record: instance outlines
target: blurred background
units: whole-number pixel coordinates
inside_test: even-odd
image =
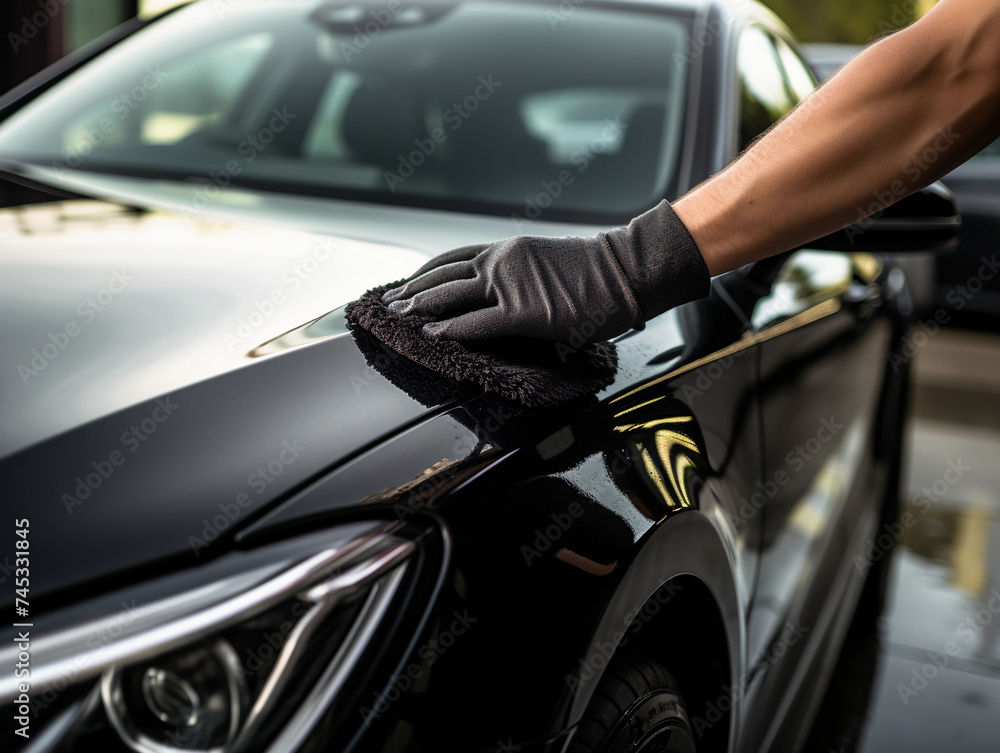
[[[956,307],[949,294],[974,278],[982,257],[996,253],[1000,234],[1000,148],[996,145],[944,180],[956,192],[965,223],[962,250],[934,262],[937,268],[909,270],[911,287],[921,301],[917,321],[932,322],[932,314],[945,310],[950,326],[913,335],[916,349],[911,415],[906,442],[901,508],[915,522],[903,531],[892,558],[890,599],[881,617],[862,616],[856,620],[806,750],[824,753],[945,750],[974,753],[1000,751],[1000,438],[1000,288],[981,288],[967,306]],[[3,0],[0,16],[5,41],[0,47],[0,91],[5,91],[131,18],[152,16],[175,4],[169,0]],[[764,0],[804,43],[820,76],[829,75],[871,40],[912,23],[932,8],[936,0]],[[956,482],[938,490],[936,483],[951,462],[967,469]],[[241,0],[202,0],[219,4],[220,12]],[[950,643],[961,649],[940,665]]]
[[[77,49],[130,18],[151,16],[179,3],[172,0],[4,0],[0,12],[0,23],[7,41],[0,52],[0,91],[6,91],[61,57]],[[782,17],[801,41],[810,42],[861,45],[881,34],[913,21],[932,7],[937,0],[773,0],[764,0],[764,4],[770,7]],[[40,12],[48,19],[45,24],[34,24],[31,17]],[[223,7],[229,0],[219,0]]]

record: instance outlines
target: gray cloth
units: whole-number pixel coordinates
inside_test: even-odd
[[[393,313],[435,319],[424,326],[425,336],[470,341],[516,336],[563,342],[598,342],[644,326],[645,322],[671,308],[709,295],[710,285],[709,271],[692,236],[666,200],[633,220],[628,225],[591,238],[518,236],[495,243],[460,248],[435,258],[417,272],[409,282],[384,294],[383,299]]]
[[[395,315],[383,303],[382,296],[389,286],[382,286],[370,290],[346,307],[346,318],[351,325],[355,340],[368,363],[391,382],[424,405],[431,406],[462,398],[480,391],[528,407],[552,406],[595,393],[613,382],[617,371],[617,351],[612,343],[579,344],[575,346],[538,340],[504,338],[475,343],[466,343],[440,338],[428,338],[422,331],[428,319],[410,315]]]

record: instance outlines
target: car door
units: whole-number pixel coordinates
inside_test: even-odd
[[[802,249],[756,264],[746,278],[764,294],[754,300],[748,312],[759,347],[759,382],[765,479],[751,498],[753,511],[762,518],[759,578],[748,621],[748,707],[757,710],[747,721],[746,750],[769,748],[794,701],[809,696],[803,691],[822,687],[823,679],[809,668],[850,586],[849,551],[859,531],[868,530],[859,524],[878,509],[877,489],[883,484],[872,458],[876,416],[892,326],[879,316],[881,263],[873,255]],[[780,37],[761,32],[753,37],[758,67],[772,60],[771,83],[781,78],[788,100],[797,104],[812,88],[811,74],[792,47]],[[762,58],[764,47],[770,47],[771,58]]]

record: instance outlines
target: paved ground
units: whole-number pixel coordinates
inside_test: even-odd
[[[952,753],[1000,753],[1000,336],[943,330],[922,349],[915,360],[915,388],[909,433],[902,512],[910,513],[893,556],[890,599],[878,624],[855,622],[808,747],[810,753],[874,753],[940,751]]]

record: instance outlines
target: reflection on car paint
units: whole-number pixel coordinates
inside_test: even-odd
[[[276,354],[286,350],[299,347],[337,336],[348,334],[349,330],[344,314],[344,307],[340,307],[329,313],[255,347],[247,353],[247,357],[254,358]]]
[[[639,441],[634,444],[643,462],[644,467],[656,486],[661,496],[671,509],[694,506],[686,482],[686,472],[696,469],[690,453],[701,454],[694,439],[677,429],[655,428],[668,424],[681,424],[693,422],[693,415],[661,418],[641,423],[624,424],[614,427],[615,431],[625,433],[656,429],[653,435],[653,445],[661,466],[658,467],[648,449]],[[670,485],[670,491],[665,484],[659,467],[665,468]],[[616,414],[617,418],[635,408]],[[656,402],[655,400],[642,405],[646,405]]]

